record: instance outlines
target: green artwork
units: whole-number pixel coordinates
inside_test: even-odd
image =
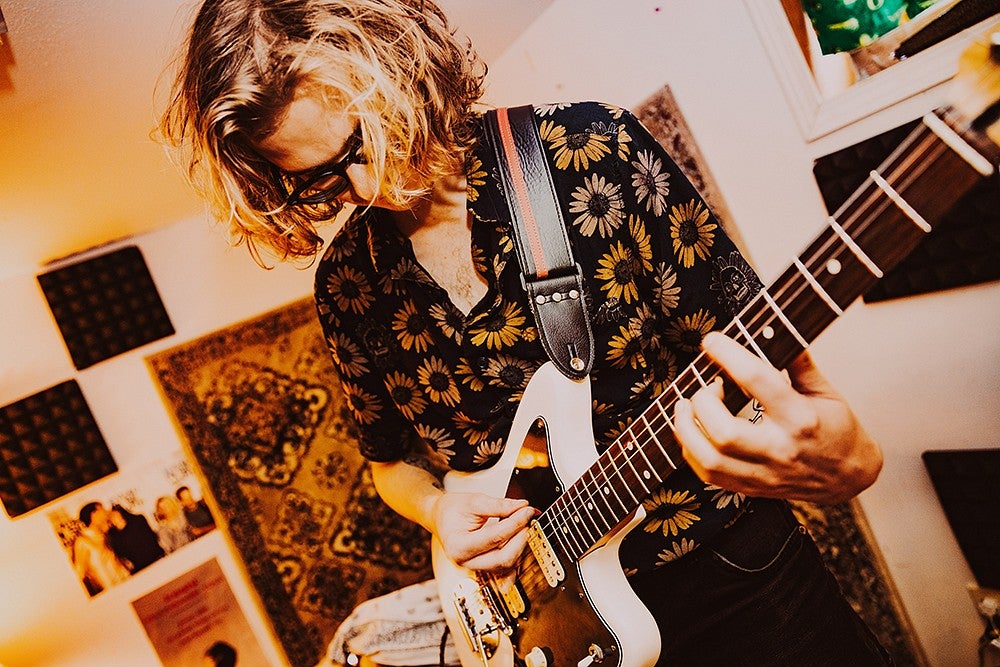
[[[868,45],[882,35],[897,27],[906,17],[909,4],[928,6],[928,2],[908,3],[904,0],[803,0],[802,4],[817,34],[821,49],[824,54],[849,51]]]

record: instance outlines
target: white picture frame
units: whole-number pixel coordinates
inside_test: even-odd
[[[980,23],[883,71],[853,83],[849,88],[828,97],[821,91],[801,51],[780,0],[743,0],[769,58],[805,141],[812,142],[850,124],[949,80],[955,74],[959,57],[971,36],[985,27],[991,19]]]

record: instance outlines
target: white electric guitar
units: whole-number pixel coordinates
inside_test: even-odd
[[[502,457],[492,468],[476,473],[448,473],[445,489],[527,499],[543,512],[531,525],[529,543],[515,575],[502,581],[465,570],[449,560],[436,540],[432,544],[433,566],[445,614],[463,666],[587,667],[593,663],[615,667],[642,667],[657,662],[660,636],[654,621],[629,587],[618,560],[619,541],[642,515],[641,501],[683,462],[674,437],[672,418],[675,400],[691,396],[722,372],[702,354],[657,398],[603,454],[598,455],[593,439],[589,382],[568,380],[549,362],[536,371],[524,393]],[[858,297],[909,253],[956,201],[982,179],[994,176],[1000,159],[1000,24],[963,54],[950,105],[930,114],[829,220],[829,225],[778,278],[758,294],[723,331],[777,368],[784,368]],[[725,402],[736,411],[748,400],[728,381]]]

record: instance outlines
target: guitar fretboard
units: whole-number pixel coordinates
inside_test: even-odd
[[[827,227],[778,278],[752,298],[722,331],[780,370],[787,366],[860,295],[909,253],[957,200],[982,178],[990,174],[998,157],[983,144],[975,140],[976,150],[941,119],[949,112],[929,115],[829,219]],[[722,374],[721,369],[701,353],[576,481],[538,519],[548,539],[574,562],[631,514],[684,460],[674,435],[673,410],[679,398],[688,398]],[[735,411],[748,402],[732,381],[725,381],[725,404]]]

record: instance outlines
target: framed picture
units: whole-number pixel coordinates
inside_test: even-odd
[[[853,81],[831,84],[820,75],[809,57],[811,34],[803,28],[804,14],[793,9],[797,6],[801,9],[800,0],[743,0],[746,6],[805,140],[812,141],[944,82],[954,76],[959,56],[973,35],[979,34],[990,20],[996,20],[1000,13],[993,7],[991,17],[976,23],[904,59],[892,58],[892,65],[875,74],[867,73],[853,77]],[[963,0],[939,0],[939,4],[931,7],[913,20],[915,26],[928,24],[944,15],[949,8]],[[882,37],[895,43],[902,42],[901,37],[890,32]],[[914,31],[904,25],[896,30]]]

